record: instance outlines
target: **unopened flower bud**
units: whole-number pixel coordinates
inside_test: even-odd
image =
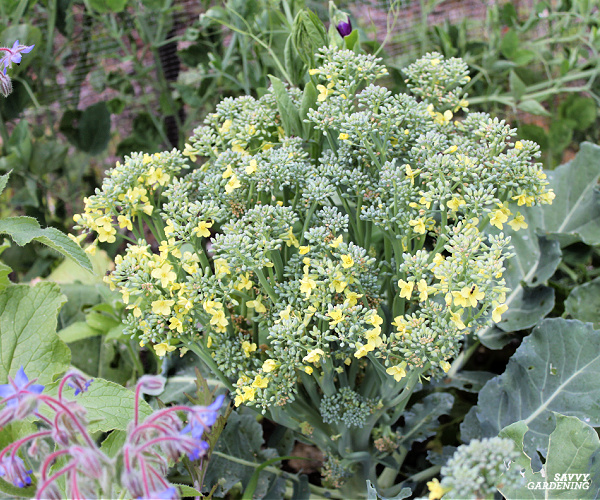
[[[7,407],[0,411],[0,428],[2,428],[14,420],[15,416],[15,408],[13,407]]]
[[[350,20],[347,16],[346,21],[339,21],[336,26],[337,30],[341,37],[345,37],[351,34],[352,32],[352,25]]]
[[[35,458],[41,458],[47,456],[50,452],[50,448],[47,441],[37,438],[32,440],[31,444],[28,449],[28,456]]]
[[[138,385],[143,393],[153,396],[157,396],[163,392],[165,383],[166,381],[164,377],[161,376],[145,375],[138,380]]]
[[[5,73],[6,69],[4,72],[0,72],[0,92],[4,97],[8,97],[8,96],[12,91],[13,88],[11,78]]]

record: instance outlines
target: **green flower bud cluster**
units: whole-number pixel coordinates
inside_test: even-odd
[[[464,95],[462,87],[470,81],[467,64],[461,59],[455,58],[444,59],[441,54],[434,52],[426,55],[406,68],[404,72],[407,76],[407,85],[413,94],[420,97],[424,101],[433,105],[437,109],[446,110],[461,107],[460,102]]]
[[[342,387],[339,392],[331,396],[324,396],[321,401],[319,410],[324,423],[343,424],[348,428],[355,427],[362,428],[373,411],[373,405],[371,401],[366,400],[349,387]]]
[[[332,455],[328,455],[323,464],[321,471],[323,478],[323,483],[328,487],[338,489],[342,486],[347,479],[352,476],[352,471],[343,463],[341,459]]]
[[[514,463],[519,457],[519,453],[514,447],[514,442],[508,439],[496,437],[479,440],[473,440],[467,445],[461,445],[440,471],[443,477],[441,482],[433,481],[428,483],[431,493],[429,498],[441,498],[441,494],[448,499],[470,498],[493,499],[498,492],[496,488],[505,487],[516,487],[525,480],[521,475],[519,467]]]
[[[298,219],[291,207],[260,205],[249,210],[238,220],[222,226],[222,233],[217,235],[213,241],[214,254],[227,261],[229,266],[233,266],[241,271],[261,269],[272,265],[272,253],[281,249],[284,244],[292,245],[297,244],[297,239],[293,233],[293,226]]]
[[[538,163],[539,149],[533,142],[515,140],[516,130],[484,113],[469,114],[463,88],[468,79],[464,62],[430,53],[406,69],[411,95],[396,95],[372,82],[388,72],[375,57],[326,46],[316,54],[321,66],[309,70],[304,91],[279,85],[259,97],[225,98],[194,132],[184,151],[132,156],[108,174],[101,190],[86,200],[86,211],[76,219],[81,230],[98,234],[97,242],[113,242],[119,232],[131,241],[124,254],[115,258],[115,270],[105,280],[121,293],[130,312],[125,329],[142,343],[152,342],[159,357],[180,346],[199,352],[236,386],[235,404],[255,405],[265,412],[309,396],[314,402],[346,385],[372,401],[393,401],[406,384],[416,384],[421,377],[440,377],[447,372],[465,334],[500,318],[506,309],[505,260],[510,257],[510,239],[502,232],[506,223],[515,231],[528,226],[515,207],[551,202],[554,196]],[[356,412],[337,419],[356,427],[365,414]],[[324,411],[333,418],[335,400],[327,400]],[[196,164],[184,175],[184,156]],[[368,380],[389,374],[385,385]],[[310,422],[318,436],[322,422]],[[152,245],[142,239],[152,231]]]

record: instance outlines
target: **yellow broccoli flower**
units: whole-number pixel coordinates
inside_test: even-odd
[[[241,186],[241,184],[235,173],[231,176],[231,177],[228,183],[226,184],[225,189],[226,193],[231,194],[233,191]]]
[[[347,254],[341,256],[342,266],[344,268],[349,268],[353,266],[354,265],[354,261],[351,255]]]
[[[232,120],[228,119],[226,119],[223,124],[219,129],[219,133],[223,134],[228,132],[230,129],[233,123]]]
[[[231,273],[230,268],[226,260],[222,258],[219,258],[214,260],[215,272],[216,277],[219,278]]]
[[[316,288],[316,282],[313,280],[307,275],[305,275],[300,281],[301,284],[300,291],[305,294],[307,298],[311,295],[313,289]]]
[[[404,363],[400,364],[402,365],[398,365],[392,366],[386,369],[386,373],[392,376],[393,376],[396,381],[399,381],[406,376],[405,366],[401,366],[406,364]]]
[[[132,232],[133,228],[130,216],[128,216],[118,215],[117,218],[118,223],[120,228],[125,228]]]
[[[453,291],[452,294],[455,304],[466,307],[476,307],[478,301],[484,298],[485,294],[479,290],[478,285],[475,284],[470,287],[469,286],[463,287],[462,291]]]
[[[250,160],[248,167],[247,165],[245,169],[246,174],[250,175],[257,171],[257,161],[254,159]]]
[[[459,331],[466,329],[466,327],[463,321],[461,316],[463,311],[463,309],[461,309],[455,312],[451,311],[450,310],[451,321],[455,324]]]
[[[176,280],[177,274],[172,270],[172,266],[168,263],[165,262],[161,267],[154,269],[151,273],[152,277],[161,281],[161,287],[165,288]]]
[[[248,308],[252,308],[258,313],[263,313],[267,311],[266,307],[262,304],[260,296],[255,299],[256,300],[248,301],[246,304]]]
[[[436,478],[426,484],[430,492],[429,495],[429,500],[437,500],[441,499],[443,495],[449,491],[449,489],[442,487],[440,483],[437,478]]]
[[[256,343],[251,343],[248,341],[243,341],[242,344],[242,350],[243,350],[246,357],[250,357],[250,354],[255,351],[256,351],[257,347]]]
[[[528,226],[523,215],[518,212],[517,213],[513,220],[508,223],[514,231],[518,231],[520,229],[526,229]]]
[[[501,317],[503,313],[507,311],[509,305],[505,304],[500,304],[495,307],[492,312],[492,319],[494,323],[498,323],[501,321]]]
[[[99,241],[102,242],[112,243],[116,241],[116,230],[112,226],[108,229],[104,226],[100,226],[96,229],[99,236]]]
[[[327,313],[328,315],[331,319],[329,323],[330,328],[336,325],[344,319],[345,317],[342,310],[338,308],[334,308]]]
[[[504,224],[508,220],[508,216],[505,214],[503,210],[499,209],[490,213],[490,222],[491,224],[499,229],[503,229],[503,222]]]
[[[177,348],[174,346],[172,346],[165,342],[161,343],[160,343],[153,346],[155,351],[159,357],[164,357],[167,352],[171,352],[175,350]]]
[[[213,222],[201,221],[200,221],[196,227],[192,230],[192,233],[200,237],[210,237],[210,233],[209,228],[213,227]]]
[[[176,301],[169,299],[159,299],[151,303],[152,308],[152,312],[156,314],[167,316],[171,314],[171,306],[173,306]]]
[[[269,373],[275,370],[279,365],[277,361],[273,359],[268,359],[263,363],[262,368],[263,372],[268,373]]]
[[[303,359],[304,362],[311,363],[316,363],[320,360],[321,356],[324,356],[324,352],[321,349],[317,348],[309,352]]]
[[[357,303],[359,298],[362,298],[363,294],[358,294],[349,290],[347,287],[344,291],[346,298],[344,302],[344,304],[348,305],[350,307],[354,307]]]
[[[330,247],[334,248],[338,248],[338,247],[343,241],[343,237],[344,236],[340,235],[338,237],[331,241],[330,246]]]
[[[333,291],[335,290],[336,293],[342,293],[346,287],[348,283],[344,280],[344,276],[339,272],[336,272],[336,273],[333,277],[332,281],[330,285],[330,290]]]
[[[450,201],[447,202],[447,206],[451,211],[456,212],[459,208],[461,206],[466,204],[465,200],[461,198],[457,198],[453,197]]]
[[[424,220],[421,218],[417,218],[419,219],[410,220],[408,225],[412,226],[415,233],[420,234],[425,234],[426,232],[426,228]]]
[[[411,281],[407,282],[401,279],[398,282],[398,286],[400,289],[400,297],[403,298],[410,299],[412,294],[412,293],[415,283]]]
[[[327,97],[333,93],[334,82],[330,82],[325,88],[325,86],[320,84],[316,87],[319,91],[320,93],[317,98],[318,101],[321,102],[325,101]]]
[[[183,325],[180,319],[175,317],[171,317],[170,320],[169,329],[173,330],[177,330],[177,332],[182,333],[183,333]]]
[[[241,291],[245,289],[249,291],[252,287],[252,282],[249,278],[249,273],[246,273],[240,277],[240,281],[234,286],[235,289]]]
[[[263,378],[260,374],[257,374],[254,381],[252,383],[252,387],[259,388],[266,388],[268,385],[269,380],[268,377]]]

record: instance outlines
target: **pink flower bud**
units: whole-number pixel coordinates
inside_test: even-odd
[[[149,395],[156,396],[163,392],[166,380],[163,376],[143,375],[138,381],[138,386],[141,392]]]

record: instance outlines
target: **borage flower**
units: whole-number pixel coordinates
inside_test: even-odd
[[[32,481],[30,475],[33,470],[26,470],[23,460],[16,455],[10,454],[7,453],[0,462],[0,476],[5,477],[5,479],[20,488],[24,488],[30,485]]]
[[[44,390],[44,386],[39,384],[34,383],[37,379],[30,380],[25,373],[23,366],[21,366],[14,379],[8,376],[9,384],[0,385],[0,397],[4,398],[2,402],[5,402],[9,406],[15,406],[20,402],[27,398],[27,396],[31,395],[35,396],[39,394]]]
[[[220,395],[215,398],[212,404],[206,407],[198,406],[190,407],[189,414],[190,423],[188,424],[182,429],[181,434],[184,434],[191,431],[192,436],[196,439],[200,439],[204,431],[206,430],[215,423],[218,417],[220,409],[224,401],[225,395]]]
[[[19,44],[19,40],[16,40],[13,45],[11,49],[5,48],[0,48],[0,50],[7,52],[0,60],[0,64],[4,64],[5,68],[11,67],[13,63],[19,64],[22,59],[22,53],[29,53],[34,47],[34,45],[28,46]]]

